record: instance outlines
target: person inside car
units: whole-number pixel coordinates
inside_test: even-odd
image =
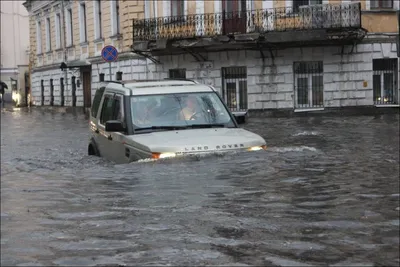
[[[197,112],[198,107],[196,98],[192,96],[188,96],[186,100],[186,105],[181,111],[180,116],[182,120],[195,120],[194,116]]]

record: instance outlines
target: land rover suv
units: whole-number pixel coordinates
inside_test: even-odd
[[[226,106],[218,93],[213,87],[189,80],[166,80],[155,81],[109,82],[100,87],[95,94],[91,110],[90,123],[91,135],[88,146],[88,154],[100,156],[117,163],[126,163],[148,158],[157,159],[176,157],[193,154],[211,153],[235,150],[242,151],[266,150],[266,142],[262,137],[239,127],[234,115]]]

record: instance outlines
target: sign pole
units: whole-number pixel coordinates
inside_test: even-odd
[[[111,62],[109,62],[109,71],[110,81],[112,81],[112,73],[111,66]]]
[[[114,46],[108,45],[103,48],[101,53],[102,55],[103,60],[109,63],[109,71],[110,81],[112,81],[112,74],[111,63],[117,61],[118,57],[118,52],[116,48]]]

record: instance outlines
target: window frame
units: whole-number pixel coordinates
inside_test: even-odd
[[[42,54],[42,24],[40,20],[37,20],[36,23],[36,53],[37,55]]]
[[[80,36],[80,41],[81,43],[85,43],[88,41],[87,36],[87,14],[86,5],[84,2],[80,2],[82,3],[79,3],[79,16],[80,24],[79,22]]]
[[[293,62],[294,93],[294,109],[313,109],[324,108],[325,104],[325,100],[324,98],[325,94],[324,89],[324,65],[323,61],[320,60],[316,61],[299,61]],[[306,93],[307,93],[306,103],[299,103],[299,80],[303,80],[306,79],[307,83]],[[314,96],[315,91],[318,87],[319,83],[315,84],[314,82],[314,78],[321,78],[321,82],[320,86],[322,86],[320,103],[315,103]]]
[[[100,107],[101,101],[105,92],[105,86],[103,86],[96,90],[95,95],[93,98],[91,110],[91,115],[93,118],[97,118],[98,112]],[[98,99],[98,103],[97,101]]]
[[[46,52],[50,52],[52,51],[51,46],[51,19],[50,17],[46,17]]]
[[[171,17],[177,17],[184,16],[185,14],[185,1],[183,0],[171,0],[170,3],[170,13]],[[176,14],[174,14],[174,10],[176,6]]]
[[[102,33],[103,31],[102,26],[102,21],[101,0],[95,0],[94,3],[93,7],[95,26],[95,40],[97,40],[102,39],[103,35]]]
[[[98,117],[98,123],[101,127],[105,128],[106,119],[104,122],[103,117],[105,104],[109,104],[106,101],[106,98],[108,102],[110,100],[112,101],[111,108],[111,116],[112,117],[107,120],[119,120],[117,118],[117,114],[115,108],[116,101],[120,102],[119,110],[121,111],[122,115],[122,120],[118,121],[121,121],[125,129],[124,133],[128,132],[126,115],[125,110],[125,100],[124,95],[117,93],[112,92],[108,92],[104,91],[101,103],[101,109],[100,113]],[[116,99],[119,98],[119,100]]]
[[[119,15],[120,9],[119,2],[118,0],[116,1],[110,1],[111,7],[110,5],[111,11],[111,18],[112,16],[111,23],[111,36],[116,36],[120,34],[121,34],[120,23],[120,13]]]
[[[372,10],[389,9],[394,9],[394,0],[369,0],[370,2],[370,9]],[[391,7],[384,7],[382,6],[384,2],[389,3],[391,3]]]
[[[61,47],[62,40],[61,35],[61,14],[62,13],[58,12],[56,13],[55,14],[55,26],[56,44],[56,49],[60,49]]]
[[[66,43],[67,47],[69,47],[73,45],[73,17],[72,8],[68,8],[67,10],[66,8],[65,20],[67,33],[66,37],[67,37]]]
[[[300,6],[306,6],[319,5],[323,4],[323,0],[292,0],[292,12],[296,14],[300,11]],[[319,1],[319,3],[315,4],[316,3],[312,3],[312,1]],[[307,4],[304,3],[307,2]]]

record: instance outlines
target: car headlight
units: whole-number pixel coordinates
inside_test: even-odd
[[[176,156],[176,153],[167,153],[169,152],[163,153],[158,153],[154,152],[156,153],[152,153],[152,158],[155,159],[171,158]]]
[[[265,145],[261,145],[263,146],[256,146],[248,148],[248,151],[253,151],[266,150],[267,148],[267,146]]]

